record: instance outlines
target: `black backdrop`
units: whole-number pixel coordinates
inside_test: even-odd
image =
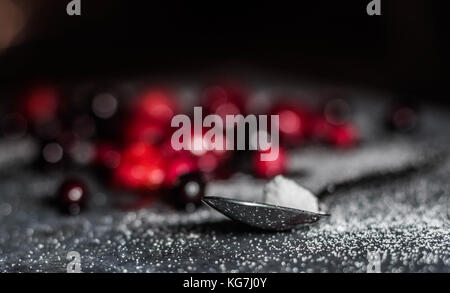
[[[182,1],[124,1],[114,0],[82,1],[82,16],[66,16],[65,7],[69,1],[58,1],[46,0],[34,13],[24,41],[0,55],[0,81],[4,86],[18,83],[31,78],[65,78],[94,76],[206,71],[219,67],[248,67],[270,72],[305,76],[314,79],[361,83],[380,87],[408,89],[411,93],[424,94],[446,102],[447,60],[448,43],[446,6],[444,1],[393,1],[381,0],[383,16],[368,16],[365,9],[370,0],[314,1]]]

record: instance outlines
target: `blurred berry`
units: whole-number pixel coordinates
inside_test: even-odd
[[[333,129],[333,125],[331,125],[323,115],[318,114],[314,114],[309,117],[308,121],[307,130],[308,138],[309,138],[315,141],[325,142],[328,141],[330,136]]]
[[[188,211],[193,211],[197,207],[201,205],[201,200],[205,194],[206,182],[204,178],[202,173],[198,172],[191,172],[178,177],[175,181],[170,191],[170,197],[174,206],[178,208],[187,210]]]
[[[112,170],[118,167],[120,163],[121,157],[120,151],[113,145],[108,143],[98,143],[95,147],[95,151],[94,162],[96,165],[106,169]]]
[[[146,89],[138,98],[138,100],[134,108],[133,113],[133,119],[138,119],[139,121],[148,122],[164,126],[170,126],[170,123],[173,116],[177,114],[178,110],[178,107],[174,99],[170,93],[163,90],[157,89]]]
[[[117,183],[121,186],[133,189],[154,190],[158,188],[163,184],[165,177],[165,167],[163,159],[159,150],[149,144],[142,142],[138,142],[130,145],[123,150],[121,154],[121,158],[119,166],[114,171],[114,177]]]
[[[85,140],[77,140],[70,146],[69,150],[69,154],[71,159],[74,164],[81,166],[86,166],[93,162],[95,157],[96,152],[94,144],[92,142]]]
[[[64,129],[63,124],[60,119],[56,118],[43,122],[36,125],[33,125],[33,131],[34,133],[37,137],[38,138],[42,140],[52,140],[56,139],[60,136]]]
[[[45,142],[42,144],[40,156],[39,160],[39,164],[43,167],[56,166],[60,166],[63,160],[64,156],[64,151],[63,147],[59,142],[55,141],[48,141],[50,142]]]
[[[358,141],[358,132],[355,126],[354,126],[350,124],[343,124],[345,125],[334,126],[331,131],[329,138],[329,141],[333,146],[341,148],[346,148],[351,147],[356,145]]]
[[[352,110],[350,104],[346,99],[340,98],[334,98],[336,99],[331,99],[326,102],[323,109],[323,115],[328,123],[335,125],[341,125],[347,123],[351,120],[352,114]]]
[[[191,148],[188,150],[194,157],[196,159],[199,170],[206,174],[210,177],[225,163],[231,158],[232,153],[228,150],[226,150],[227,144],[227,137],[222,133],[215,135],[211,137],[212,141],[206,136],[207,130],[204,129],[202,133],[196,133],[192,130],[191,143]]]
[[[223,86],[219,85],[209,86],[204,90],[202,99],[201,104],[205,109],[207,114],[214,114],[219,115],[225,122],[226,115],[236,115],[240,114],[245,115],[246,111],[245,107],[247,95],[244,90],[235,85],[229,84]]]
[[[25,94],[23,98],[23,108],[26,118],[33,124],[40,124],[51,120],[56,118],[59,109],[60,103],[60,96],[58,91],[55,87],[48,85],[40,85],[32,88],[28,90]]]
[[[118,97],[113,94],[109,92],[101,92],[94,96],[91,103],[91,109],[93,113],[97,118],[102,119],[108,119],[113,117],[117,113],[119,106],[119,102]]]
[[[269,110],[270,115],[279,115],[279,129],[280,141],[283,145],[290,146],[294,146],[304,141],[307,130],[308,115],[306,110],[296,104],[292,104],[284,102],[283,103],[279,103],[273,106],[270,111]]]
[[[176,180],[181,176],[187,173],[197,171],[198,168],[195,159],[190,155],[184,152],[179,152],[178,154],[167,160],[166,167],[166,172],[165,185],[169,187],[173,185]]]
[[[271,178],[277,175],[283,174],[286,172],[287,164],[287,155],[285,151],[280,146],[278,149],[278,156],[269,160],[264,161],[262,157],[263,155],[267,156],[270,152],[270,150],[264,151],[258,151],[253,154],[253,171],[255,176],[265,178]]]
[[[136,142],[141,141],[146,142],[152,144],[161,144],[170,134],[171,129],[156,123],[147,120],[141,119],[134,119],[126,126],[125,131],[125,137],[126,141],[131,142]]]
[[[88,191],[86,187],[83,182],[77,179],[66,179],[61,185],[58,191],[57,196],[57,201],[60,208],[62,212],[72,215],[76,215],[80,213],[86,206],[87,199],[88,195]]]
[[[70,126],[71,129],[75,135],[81,139],[89,139],[95,137],[97,133],[97,127],[95,119],[91,116],[86,114],[81,114],[74,118]]]
[[[417,129],[419,122],[419,110],[417,105],[413,103],[398,102],[392,105],[386,119],[386,123],[389,129],[394,131],[403,132],[411,132]]]

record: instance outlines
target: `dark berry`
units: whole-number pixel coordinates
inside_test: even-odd
[[[312,139],[314,141],[324,142],[328,141],[333,129],[333,125],[329,123],[325,117],[323,115],[319,114],[314,114],[309,117],[307,130],[308,138]]]
[[[68,179],[63,182],[58,190],[57,199],[58,204],[62,212],[72,215],[77,215],[85,208],[88,195],[88,191],[86,187],[83,182],[77,179]]]
[[[189,211],[193,210],[201,204],[201,200],[205,193],[206,182],[202,173],[198,172],[193,172],[182,175],[175,180],[174,184],[170,190],[172,202],[175,207]]]
[[[65,152],[63,145],[59,141],[55,140],[49,140],[47,141],[43,141],[40,143],[40,147],[38,156],[36,157],[35,166],[39,171],[50,171],[52,172],[60,170],[66,167],[67,160],[66,159],[67,154]]]
[[[120,139],[121,131],[117,131],[122,125],[126,110],[125,97],[129,97],[126,93],[118,87],[113,85],[102,85],[90,89],[76,100],[76,96],[69,107],[76,109],[73,111],[75,115],[68,113],[67,117],[71,117],[72,128],[82,137],[89,138],[94,136],[102,139],[113,140]]]
[[[16,139],[23,137],[26,134],[27,130],[27,122],[26,120],[21,114],[17,113],[9,113],[4,116],[1,121],[1,130],[2,134],[5,138],[9,138]]]
[[[323,115],[328,123],[335,125],[341,125],[347,123],[351,120],[352,110],[350,104],[346,99],[340,98],[334,98],[336,99],[331,99],[326,102],[323,109]]]
[[[418,107],[413,103],[397,103],[392,105],[387,117],[386,122],[387,125],[390,130],[401,132],[409,132],[413,131],[417,128],[419,121],[419,116]]]
[[[23,102],[23,108],[26,118],[33,124],[40,124],[51,120],[55,118],[59,109],[60,101],[60,95],[56,87],[49,85],[39,85],[29,89],[25,94]]]

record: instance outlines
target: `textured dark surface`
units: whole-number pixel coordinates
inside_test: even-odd
[[[450,180],[450,163],[444,154],[449,146],[450,113],[446,110],[432,107],[425,107],[423,128],[419,133],[409,137],[392,137],[376,129],[379,124],[375,109],[378,104],[376,97],[364,102],[370,110],[360,109],[360,124],[368,138],[363,145],[354,151],[343,152],[312,148],[296,153],[292,161],[292,171],[306,171],[306,175],[294,178],[315,192],[325,194],[320,206],[332,215],[314,224],[290,231],[273,233],[252,230],[229,220],[206,206],[191,214],[175,212],[160,204],[147,209],[124,211],[114,206],[114,202],[127,197],[119,191],[110,190],[99,184],[95,177],[86,172],[81,172],[92,192],[89,210],[76,217],[63,216],[48,202],[66,173],[47,174],[35,171],[23,163],[28,159],[5,155],[4,147],[0,159],[2,167],[0,181],[0,272],[65,272],[69,261],[65,258],[71,250],[81,254],[81,268],[83,272],[365,272],[378,256],[381,272],[450,272],[450,221],[449,216]],[[231,180],[211,184],[207,192],[211,195],[236,197],[242,199],[257,199],[264,182],[244,175],[238,175]],[[14,153],[21,150],[10,145],[8,152]],[[318,162],[314,158],[323,158],[325,152],[327,157]]]

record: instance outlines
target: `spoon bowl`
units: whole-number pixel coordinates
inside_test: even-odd
[[[281,206],[273,205],[257,202],[246,201],[228,198],[207,196],[209,197],[203,197],[202,202],[213,208],[231,219],[253,227],[265,230],[279,231],[288,230],[302,224],[310,224],[315,222],[326,216],[330,215],[305,211]]]

